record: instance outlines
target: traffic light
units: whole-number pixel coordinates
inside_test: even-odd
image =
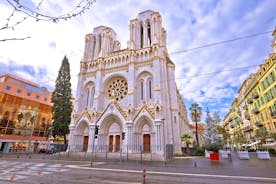
[[[99,127],[99,125],[96,125],[95,128],[95,138],[97,138]]]
[[[122,140],[126,139],[125,138],[125,132],[122,132]]]

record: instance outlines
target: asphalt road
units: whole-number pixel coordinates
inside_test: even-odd
[[[145,184],[171,184],[169,183],[177,184],[189,183],[196,184],[212,184],[216,183],[231,184],[255,184],[260,183],[265,184],[276,183],[276,159],[275,157],[270,160],[259,160],[255,158],[248,160],[241,160],[235,159],[231,162],[227,160],[213,161],[200,157],[192,158],[177,158],[169,162],[141,162],[136,161],[122,162],[94,162],[91,166],[89,161],[50,160],[46,159],[39,159],[17,158],[10,157],[0,159],[0,183],[42,184],[89,184],[93,183],[98,184],[136,184],[143,183],[143,170],[146,170]]]

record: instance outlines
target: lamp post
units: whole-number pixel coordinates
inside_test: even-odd
[[[31,143],[34,130],[34,126],[37,118],[37,114],[38,114],[36,111],[35,113],[30,119],[30,120],[32,124],[32,128],[29,141],[28,146],[28,153],[26,154],[30,154],[31,152]]]

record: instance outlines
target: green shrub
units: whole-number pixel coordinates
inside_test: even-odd
[[[206,150],[211,151],[215,153],[218,153],[219,149],[223,148],[219,145],[217,144],[210,144],[212,145],[208,145],[204,148],[206,148]]]
[[[204,156],[205,154],[204,148],[196,148],[195,153],[194,151],[194,156]]]
[[[276,154],[276,150],[273,148],[268,148],[268,152],[271,154]]]

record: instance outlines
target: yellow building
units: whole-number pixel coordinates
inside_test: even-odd
[[[0,76],[0,151],[7,152],[24,152],[29,149],[29,145],[33,148],[39,143],[47,140],[48,130],[51,125],[52,117],[52,112],[51,93],[45,87],[41,87],[37,84],[27,80],[8,74]]]
[[[232,108],[223,120],[223,124],[225,128],[228,128],[231,136],[231,141],[238,141],[239,148],[245,143],[252,144],[269,137],[276,132],[276,52],[270,54],[268,59],[266,60],[264,64],[261,64],[257,72],[245,80],[240,88],[238,92],[238,96],[232,103]],[[272,43],[272,46],[275,52],[276,50],[276,28],[273,33],[274,39]]]

